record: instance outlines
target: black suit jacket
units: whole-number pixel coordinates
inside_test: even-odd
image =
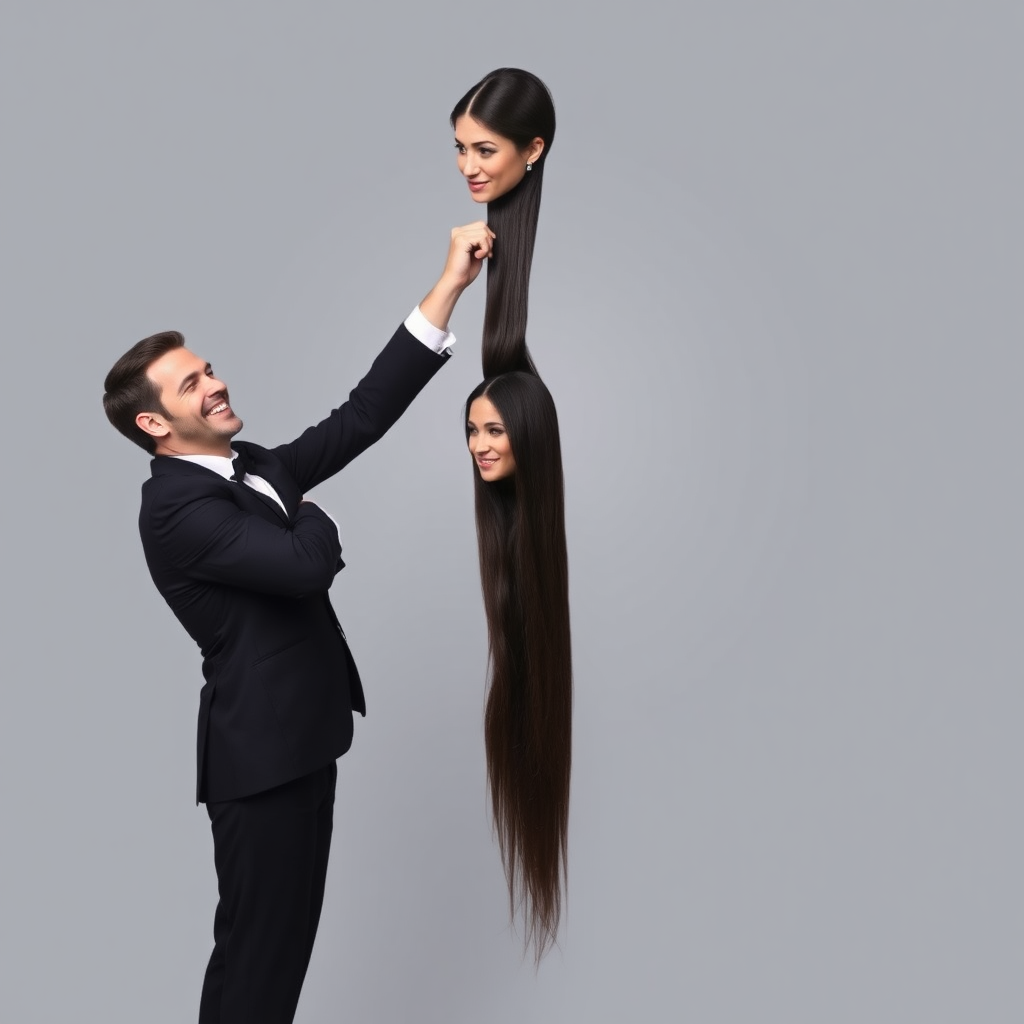
[[[315,504],[299,504],[305,492],[334,474],[383,435],[445,361],[409,334],[402,326],[343,405],[292,442],[272,449],[234,441],[252,459],[252,472],[266,479],[280,496],[288,515],[271,499],[199,465],[170,457],[154,457],[151,478],[143,484],[140,531],[148,566],[156,586],[202,651],[205,682],[200,694],[197,753],[197,801],[222,801],[260,792],[320,768],[346,752],[352,742],[352,710],[366,714],[360,678],[327,593],[342,564],[336,526]]]

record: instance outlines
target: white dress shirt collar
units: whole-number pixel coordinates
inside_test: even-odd
[[[232,449],[233,454],[231,458],[221,456],[205,454],[178,455],[173,457],[202,466],[229,480],[233,478],[233,459],[237,453]]]

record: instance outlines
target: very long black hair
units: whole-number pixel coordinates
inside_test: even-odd
[[[482,589],[489,635],[490,681],[485,720],[487,764],[494,819],[509,888],[511,913],[523,909],[526,941],[538,961],[557,936],[567,878],[567,849],[571,761],[572,671],[563,477],[557,415],[553,399],[537,372],[526,343],[530,273],[538,220],[545,163],[554,137],[556,115],[549,91],[537,77],[520,69],[502,68],[486,76],[461,99],[451,114],[452,126],[465,113],[525,151],[534,138],[544,139],[544,150],[518,185],[488,205],[488,223],[496,235],[495,250],[488,263],[486,305],[482,344],[483,380],[467,399],[466,416],[474,399],[486,395],[502,417],[516,463],[513,476],[486,483],[474,466],[476,516]]]

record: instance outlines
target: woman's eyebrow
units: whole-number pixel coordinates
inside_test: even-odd
[[[495,146],[498,144],[488,139],[483,140],[478,140],[469,144],[469,145],[478,147],[482,145]],[[462,143],[457,136],[453,139],[457,144],[465,148],[466,144]]]

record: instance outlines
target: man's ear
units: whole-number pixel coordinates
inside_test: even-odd
[[[150,435],[158,440],[167,437],[170,433],[170,429],[164,417],[159,414],[148,412],[142,412],[136,415],[135,423],[143,432]]]

